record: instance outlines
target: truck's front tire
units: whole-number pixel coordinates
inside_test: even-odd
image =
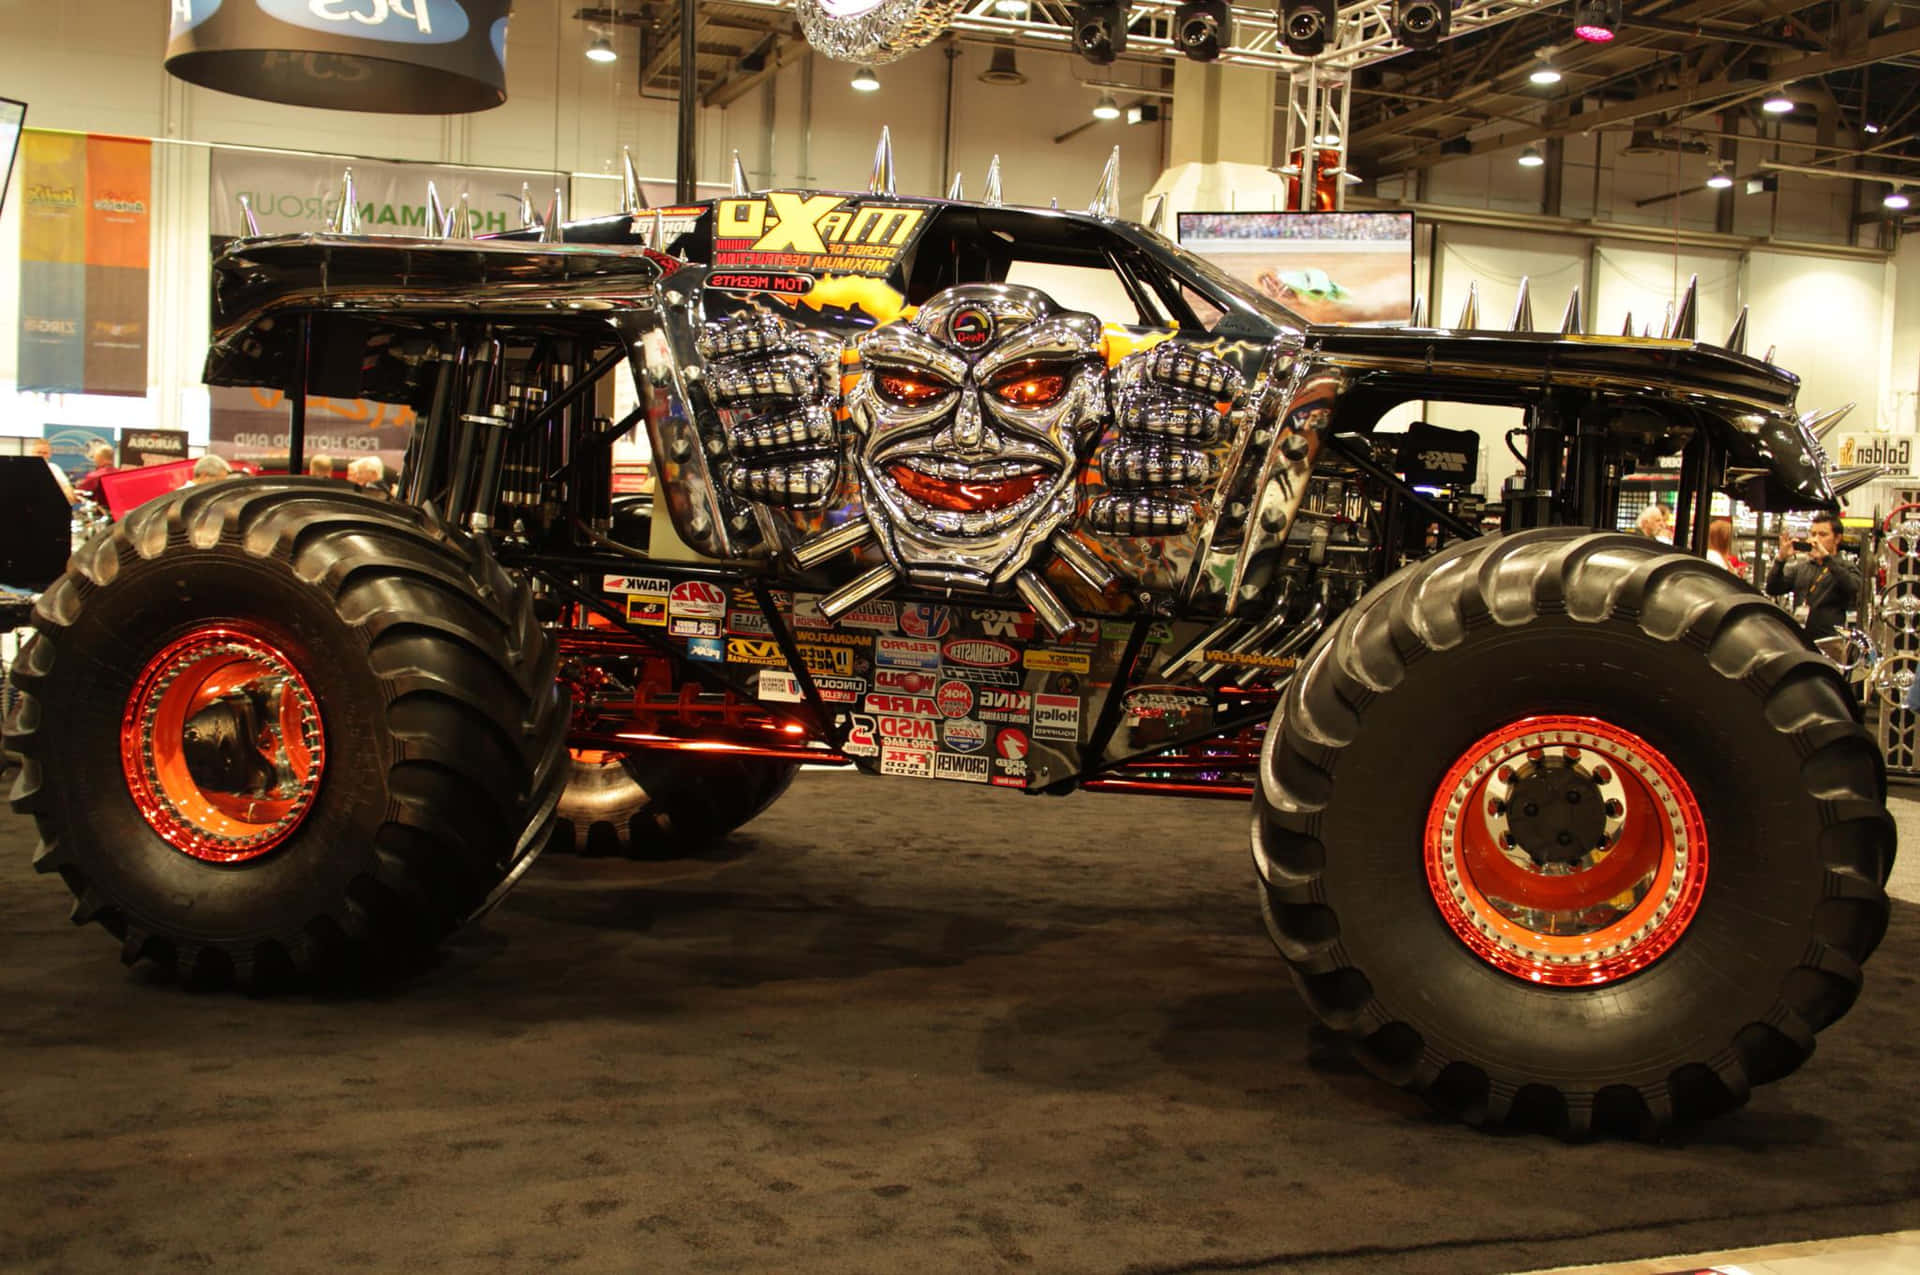
[[[149,504],[85,548],[35,608],[35,635],[13,672],[23,696],[8,732],[25,761],[12,804],[35,817],[42,843],[35,866],[61,875],[75,897],[74,921],[96,921],[120,939],[124,960],[150,959],[198,980],[262,986],[294,974],[365,975],[435,942],[486,903],[539,849],[564,772],[565,699],[554,683],[552,646],[534,619],[529,590],[499,568],[484,544],[452,533],[424,512],[315,481],[230,480]]]
[[[1849,1008],[1889,915],[1883,886],[1895,852],[1882,763],[1835,668],[1813,651],[1789,616],[1715,566],[1636,538],[1554,529],[1469,542],[1397,574],[1340,619],[1289,685],[1264,754],[1253,845],[1268,928],[1315,1013],[1349,1039],[1367,1067],[1469,1122],[1524,1124],[1579,1135],[1596,1128],[1643,1134],[1743,1103],[1751,1086],[1789,1074],[1812,1052],[1815,1035]]]

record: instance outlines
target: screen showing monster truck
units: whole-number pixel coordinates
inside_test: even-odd
[[[1408,323],[1413,310],[1414,214],[1397,212],[1182,212],[1177,219],[1181,244],[1258,289],[1262,294],[1317,323],[1338,324]]]

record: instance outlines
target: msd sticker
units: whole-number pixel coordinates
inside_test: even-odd
[[[798,679],[793,675],[783,670],[764,669],[758,673],[757,698],[773,702],[796,703],[802,702],[804,698]]]
[[[1033,735],[1038,738],[1078,741],[1079,735],[1081,702],[1078,697],[1038,693],[1033,696],[1034,703],[1032,725]]]
[[[670,616],[696,619],[723,620],[726,614],[726,594],[719,586],[703,581],[687,581],[674,586],[671,592],[668,611]]]
[[[893,745],[889,743],[880,747],[880,769],[882,774],[913,777],[932,778],[934,773],[934,752],[929,748]]]
[[[941,645],[935,640],[881,636],[876,638],[874,647],[876,664],[890,667],[916,669],[937,673],[941,662]]]
[[[880,716],[875,719],[879,736],[885,744],[919,747],[931,750],[938,742],[938,724],[931,719],[903,717]]]
[[[1025,731],[1012,728],[1002,728],[995,733],[993,755],[991,761],[991,783],[998,786],[1025,788],[1028,777],[1027,755],[1031,744]]]

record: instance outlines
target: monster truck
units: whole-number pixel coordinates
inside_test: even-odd
[[[1110,215],[896,195],[880,180],[868,192],[768,191],[482,240],[303,234],[240,241],[216,260],[209,382],[406,403],[418,416],[398,501],[298,478],[224,481],[147,505],[85,548],[37,606],[10,737],[27,759],[13,805],[38,820],[39,859],[134,959],[242,983],[383,967],[489,906],[537,854],[578,756],[570,819],[688,846],[750,818],[804,762],[1037,793],[1097,790],[1248,800],[1260,911],[1307,1004],[1373,1071],[1469,1121],[1645,1131],[1728,1108],[1798,1066],[1852,1001],[1889,916],[1883,886],[1895,850],[1881,763],[1840,677],[1784,611],[1695,555],[1612,533],[1626,473],[1679,458],[1679,544],[1698,547],[1715,490],[1771,510],[1831,505],[1836,487],[1786,371],[1694,338],[1691,296],[1665,339],[1508,329],[1313,327],[1152,231]],[[1471,455],[1381,424],[1396,407],[1435,399],[1518,412],[1525,475],[1488,510],[1443,475]],[[620,540],[611,516],[610,443],[643,425],[661,480],[650,545]],[[636,406],[615,418],[612,383],[629,375]]]

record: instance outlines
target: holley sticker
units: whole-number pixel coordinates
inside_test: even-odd
[[[1040,738],[1077,741],[1079,735],[1081,702],[1079,697],[1037,693],[1033,697],[1034,702],[1032,728],[1033,736]]]

